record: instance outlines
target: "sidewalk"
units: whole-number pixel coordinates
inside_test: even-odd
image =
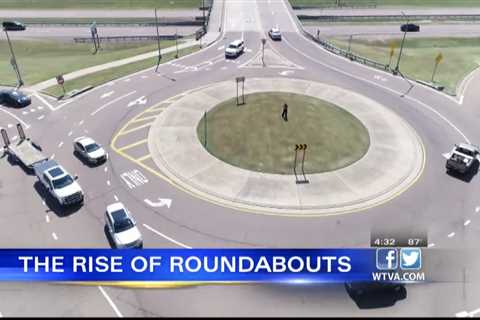
[[[200,41],[190,40],[178,46],[179,50],[198,45],[201,43],[203,47],[206,47],[217,40],[221,33],[223,16],[222,11],[223,13],[224,0],[215,0],[213,5],[208,28],[207,33]],[[78,78],[101,71],[139,61],[158,56],[158,51],[153,51],[151,52],[103,64],[94,66],[79,70],[63,75],[65,81],[67,81]],[[54,78],[38,83],[25,89],[35,91],[41,91],[57,84],[56,78]],[[170,53],[176,50],[175,46],[160,50],[162,54]]]

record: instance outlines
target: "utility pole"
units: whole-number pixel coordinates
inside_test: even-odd
[[[162,57],[161,52],[161,48],[159,30],[158,19],[157,12],[157,8],[155,8],[155,12],[156,30],[157,35],[158,53],[158,57],[157,64],[155,72],[157,72],[159,67],[160,62]]]
[[[402,54],[404,45],[404,40],[405,42],[406,35],[408,31],[408,27],[406,27],[404,33],[402,40],[399,54],[396,66],[394,72],[395,74],[399,72],[399,67]],[[409,20],[409,19],[408,18],[406,23],[408,26]],[[402,15],[405,16],[404,12],[402,10]]]
[[[177,27],[175,33],[175,37],[176,53],[175,58],[178,58],[179,57],[178,48],[178,30]]]
[[[17,88],[21,87],[24,83],[21,77],[20,71],[17,63],[16,59],[11,42],[7,31],[5,27],[4,30],[6,35],[10,50],[11,54],[11,64],[16,74],[17,80]]]

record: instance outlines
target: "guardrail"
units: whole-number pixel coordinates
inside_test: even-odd
[[[376,0],[327,0],[319,1],[317,0],[315,4],[303,5],[292,5],[293,10],[302,9],[317,9],[330,8],[334,9],[351,8],[374,8],[378,5]]]
[[[115,36],[99,37],[100,42],[106,42],[135,41],[157,41],[157,35],[147,35],[145,36]],[[160,35],[160,40],[171,40],[180,39],[185,37],[182,35]],[[92,37],[77,37],[73,39],[75,43],[88,43],[92,42]]]
[[[28,22],[27,25],[46,27],[44,26],[70,27],[89,27],[91,24],[91,22],[54,22]],[[97,22],[97,27],[107,27],[130,26],[149,26],[154,27],[157,25],[153,19],[152,21],[138,22],[126,22],[128,21],[120,22]],[[203,26],[203,17],[196,17],[195,20],[166,21],[161,21],[157,24],[160,26]]]
[[[298,19],[307,21],[330,22],[346,22],[379,21],[404,21],[405,17],[401,15],[306,15],[301,14],[297,15]],[[457,15],[408,15],[408,19],[411,21],[420,20],[449,21],[480,21],[480,15],[466,14],[459,14]]]

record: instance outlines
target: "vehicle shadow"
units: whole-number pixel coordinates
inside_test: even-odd
[[[47,191],[41,183],[37,180],[34,184],[34,188],[41,198],[44,199],[45,203],[49,210],[54,213],[59,217],[67,217],[80,210],[82,206],[81,204],[74,205],[66,207],[61,207],[58,203]]]
[[[104,226],[104,233],[106,237],[111,248],[112,249],[117,249],[117,248],[109,232],[108,233],[108,228],[106,224]]]
[[[469,183],[470,183],[474,176],[477,175],[480,165],[480,163],[477,159],[472,165],[472,167],[468,172],[464,174],[451,170],[447,170],[447,174],[452,177],[456,178],[464,182]]]

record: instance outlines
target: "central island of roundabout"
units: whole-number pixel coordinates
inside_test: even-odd
[[[334,86],[304,80],[277,78],[255,78],[245,80],[245,104],[237,104],[237,88],[234,81],[220,82],[193,90],[177,99],[156,118],[148,133],[148,147],[158,169],[172,184],[197,197],[220,205],[254,213],[305,217],[339,214],[363,210],[383,203],[399,195],[413,184],[422,173],[425,157],[421,140],[409,124],[385,106],[356,93]]]

